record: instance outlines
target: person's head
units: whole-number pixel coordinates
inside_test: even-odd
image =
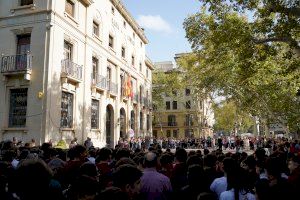
[[[81,200],[85,200],[94,199],[97,193],[98,189],[98,182],[92,177],[85,175],[79,175],[75,180],[75,181],[72,186],[74,190],[74,194],[76,199]]]
[[[143,174],[142,173],[137,167],[130,165],[126,164],[117,168],[115,172],[113,174],[113,186],[118,187],[130,197],[133,197],[139,194],[140,190],[140,186],[141,182],[140,179]]]
[[[215,167],[217,158],[216,157],[215,155],[209,154],[207,155],[205,155],[204,158],[204,167],[211,167],[209,168]]]
[[[238,167],[238,166],[235,160],[229,157],[225,157],[227,158],[224,158],[223,163],[223,170],[226,174],[231,173],[235,173]]]
[[[133,166],[137,166],[136,163],[130,158],[124,157],[122,158],[116,162],[115,167],[116,168],[120,167],[120,166],[128,164]]]
[[[90,162],[86,162],[84,163],[80,166],[79,173],[81,175],[90,177],[98,181],[99,174],[98,169],[95,164],[94,164]]]
[[[203,161],[201,157],[200,159],[200,157],[196,155],[191,155],[193,156],[189,156],[187,160],[187,167],[191,166],[192,165],[200,165],[202,168],[203,164]]]
[[[256,161],[254,157],[254,156],[251,155],[249,156],[244,160],[243,161],[241,164],[241,168],[242,167],[246,170],[255,170],[256,165]]]
[[[96,159],[96,162],[104,161],[109,162],[111,159],[112,154],[112,150],[110,148],[104,147],[105,148],[101,148],[98,153],[98,155]]]
[[[81,145],[76,145],[76,146],[71,149],[73,149],[74,157],[75,159],[84,160],[87,156],[87,151],[85,147]]]
[[[186,150],[182,148],[178,148],[175,153],[175,157],[177,161],[181,163],[185,163],[187,159],[187,154]]]
[[[288,163],[288,167],[290,171],[290,173],[291,173],[300,166],[300,158],[297,156],[292,156],[289,161]]]
[[[152,152],[147,152],[149,153],[146,153],[144,161],[144,166],[147,168],[155,168],[157,164],[157,156],[156,154]]]
[[[204,155],[208,155],[210,153],[208,149],[204,149]]]
[[[22,161],[21,161],[16,171],[16,177],[19,177],[16,181],[16,189],[17,193],[21,200],[40,199],[40,196],[36,195],[37,190],[40,194],[45,194],[46,196],[49,191],[49,184],[52,177],[52,172],[49,167],[48,167],[44,161],[37,159],[26,159]]]
[[[164,154],[160,157],[159,162],[161,167],[164,168],[170,168],[168,167],[172,166],[174,158],[173,160],[173,157],[169,154]]]
[[[281,176],[281,162],[278,157],[271,157],[267,159],[265,164],[266,172],[267,170],[268,179],[271,181],[275,179],[279,179]]]
[[[192,186],[201,186],[198,188],[203,188],[205,186],[200,184],[204,182],[204,171],[202,166],[195,164],[191,165],[188,168],[187,176],[189,185]],[[203,187],[201,187],[202,185]]]
[[[116,155],[116,160],[119,160],[124,157],[129,158],[130,156],[130,150],[126,148],[120,148],[122,149],[118,149]]]

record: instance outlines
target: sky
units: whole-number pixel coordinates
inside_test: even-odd
[[[145,33],[150,43],[146,47],[146,51],[148,56],[153,62],[168,61],[174,61],[174,57],[176,53],[183,53],[191,51],[190,45],[185,37],[185,31],[183,28],[183,23],[185,18],[189,15],[196,13],[200,8],[200,4],[198,0],[122,0],[126,8],[131,14],[141,27],[145,29]]]

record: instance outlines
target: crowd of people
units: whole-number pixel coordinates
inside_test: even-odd
[[[292,199],[300,195],[300,146],[297,140],[291,141],[287,139],[261,139],[253,154],[249,155],[244,152],[238,151],[234,153],[222,151],[227,147],[224,138],[216,138],[214,142],[216,149],[202,149],[188,150],[176,145],[174,150],[167,148],[163,149],[163,144],[157,139],[148,138],[142,146],[134,145],[134,140],[120,140],[116,148],[95,148],[89,137],[82,146],[76,141],[72,141],[69,149],[65,150],[53,147],[51,143],[47,143],[37,146],[34,141],[20,146],[15,140],[2,142],[0,148],[0,200],[35,200],[39,199],[76,200],[170,200],[184,199],[189,200],[236,200]],[[264,148],[269,145],[273,152],[268,156]],[[263,146],[259,146],[261,142]]]

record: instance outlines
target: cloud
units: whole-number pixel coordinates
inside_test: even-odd
[[[137,21],[142,28],[143,26],[143,28],[159,32],[167,33],[171,33],[172,31],[171,27],[168,22],[163,19],[160,15],[139,15]]]

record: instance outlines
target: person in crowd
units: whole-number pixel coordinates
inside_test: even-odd
[[[171,179],[172,187],[175,193],[180,191],[180,190],[183,186],[187,185],[187,165],[186,167],[187,154],[186,150],[182,148],[178,148],[175,153],[175,162],[171,177]]]
[[[187,177],[188,179],[188,185],[183,187],[180,192],[176,199],[182,199],[197,200],[198,197],[200,193],[205,192],[207,192],[205,186],[204,187],[205,182],[203,181],[205,177],[204,175],[204,171],[202,166],[198,164],[193,164],[188,167]]]
[[[171,185],[170,179],[166,176],[156,171],[157,163],[157,156],[156,154],[152,152],[148,152],[145,156],[144,164],[145,168],[143,174],[141,178],[141,194],[145,200],[164,200],[171,199],[172,186]]]
[[[87,137],[87,138],[84,143],[84,145],[88,151],[92,146],[93,148],[93,143],[90,137]]]
[[[121,191],[126,194],[126,198],[130,200],[133,200],[138,199],[139,193],[140,195],[141,185],[141,178],[143,174],[142,173],[137,167],[131,165],[125,164],[116,169],[116,170],[113,174],[113,186],[116,187],[120,188]]]
[[[234,159],[230,158],[232,157],[228,157],[223,160],[223,166],[224,176],[219,178],[216,178],[212,183],[210,186],[210,190],[215,193],[218,197],[219,199],[222,192],[226,191],[228,185],[227,180],[227,175],[228,173],[232,173],[236,172],[237,168],[237,164]]]
[[[53,175],[52,172],[45,162],[39,159],[28,159],[21,161],[16,171],[15,183],[16,189],[16,193],[20,200],[35,200],[46,199],[53,200],[58,198],[52,195],[56,193],[51,192],[51,188],[49,186]]]
[[[245,200],[243,199],[252,200],[256,200],[255,194],[253,190],[251,189],[253,188],[250,177],[251,177],[250,173],[244,169],[238,166],[234,166],[234,170],[227,170],[226,174],[227,182],[227,187],[226,191],[222,192],[219,199],[222,200]]]
[[[289,159],[288,163],[288,167],[290,171],[290,176],[288,178],[288,182],[296,193],[295,195],[299,196],[300,180],[300,160],[299,156],[295,155],[294,155]]]

